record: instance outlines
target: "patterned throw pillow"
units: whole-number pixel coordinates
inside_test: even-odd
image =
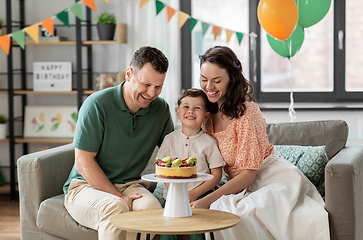
[[[277,155],[289,161],[298,167],[304,174],[318,189],[323,198],[325,194],[324,187],[324,174],[326,165],[329,160],[326,154],[326,146],[307,146],[285,145],[275,145],[275,151]]]
[[[164,183],[158,182],[156,187],[154,191],[153,190],[153,194],[158,200],[162,206],[163,208],[165,205],[165,199],[163,197],[163,191],[165,187]]]

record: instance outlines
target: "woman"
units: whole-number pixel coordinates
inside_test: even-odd
[[[293,164],[275,155],[273,145],[269,142],[266,132],[266,123],[259,109],[258,105],[254,102],[252,85],[244,78],[240,61],[230,48],[222,46],[217,46],[209,49],[200,57],[201,77],[201,87],[214,107],[211,112],[211,116],[205,124],[205,131],[216,139],[222,155],[226,163],[224,169],[228,176],[229,181],[214,192],[201,199],[191,203],[192,208],[207,208],[231,212],[241,217],[241,222],[235,227],[215,233],[217,239],[295,239],[330,239],[329,232],[328,215],[324,208],[324,201],[314,186]]]

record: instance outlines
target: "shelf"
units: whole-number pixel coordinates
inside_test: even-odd
[[[15,143],[64,143],[62,144],[72,143],[73,141],[73,139],[71,138],[15,138]]]
[[[6,191],[6,193],[10,192],[10,184],[8,183],[4,183],[6,184],[0,185],[0,193],[5,193]],[[18,186],[16,183],[16,191],[19,191]]]
[[[0,139],[0,142],[9,142],[9,139]]]
[[[107,44],[126,44],[127,42],[127,25],[122,23],[117,23],[116,26],[116,31],[115,36],[116,34],[116,40],[107,41],[91,40],[86,41],[82,41],[82,45],[86,45]],[[51,42],[53,41],[45,42],[38,42],[38,43],[31,41],[28,41],[24,42],[24,45],[76,45],[76,41],[59,41]],[[12,45],[16,46],[19,45],[17,42],[12,42]]]

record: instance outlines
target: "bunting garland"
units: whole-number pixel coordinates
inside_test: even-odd
[[[198,22],[201,22],[202,30],[202,34],[203,38],[204,36],[208,30],[211,25],[211,24],[198,20],[194,18],[188,14],[182,11],[177,10],[160,1],[161,0],[155,0],[156,14],[157,15],[165,8],[166,8],[167,14],[167,21],[169,22],[171,18],[175,15],[176,12],[178,12],[179,25],[179,29],[183,27],[187,20],[189,20],[190,24],[190,31],[193,31],[194,28]],[[229,42],[233,34],[234,32],[240,45],[245,34],[243,33],[224,28],[225,33],[226,35],[227,43]],[[219,26],[213,25],[213,27],[214,41],[221,33],[223,28]],[[140,0],[140,8],[144,6],[146,3],[150,1],[151,0]],[[253,38],[257,36],[252,34],[248,34],[248,35]]]
[[[50,17],[32,25],[19,30],[0,37],[0,46],[8,56],[10,50],[11,40],[12,38],[23,50],[25,46],[25,33],[31,37],[35,41],[33,42],[39,43],[39,26],[41,26],[47,30],[54,37],[54,18],[58,19],[65,25],[69,28],[69,12],[72,12],[75,16],[81,20],[85,20],[84,19],[82,11],[81,3],[95,12],[97,12],[96,7],[95,0],[81,0],[68,8]],[[150,0],[141,0],[144,4]],[[109,0],[103,0],[104,2],[109,3]]]
[[[82,21],[84,19],[80,2],[95,12],[97,12],[95,0],[81,0],[68,8],[48,18],[25,28],[0,37],[0,46],[8,56],[10,50],[11,40],[12,38],[23,50],[25,46],[25,32],[37,43],[39,43],[39,26],[41,26],[47,30],[54,37],[54,18],[58,19],[69,28],[69,11]],[[157,15],[165,8],[167,12],[167,21],[169,22],[174,15],[178,12],[179,29],[183,27],[189,19],[190,24],[190,33],[194,29],[197,23],[201,22],[203,38],[211,25],[211,24],[196,19],[184,12],[177,10],[158,0],[155,0],[156,14]],[[234,32],[240,45],[245,34],[243,33],[220,27],[221,26],[212,25],[213,29],[214,41],[220,35],[223,28],[226,35],[227,43],[229,42]],[[142,7],[151,0],[140,0],[139,8]],[[258,37],[256,35],[248,34],[252,38]],[[104,2],[109,3],[109,0],[103,0]]]

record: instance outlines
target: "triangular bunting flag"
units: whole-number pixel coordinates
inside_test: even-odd
[[[42,27],[46,29],[53,37],[54,35],[54,22],[52,17],[51,17],[47,19],[46,19],[41,22]]]
[[[225,30],[227,40],[227,44],[229,42],[231,37],[233,33],[233,31],[226,29]]]
[[[81,20],[85,20],[83,18],[82,6],[80,4],[76,3],[72,5],[69,9],[73,14]]]
[[[210,25],[210,24],[203,22],[202,23],[202,36],[204,36],[208,29]]]
[[[141,0],[140,3],[139,9],[140,8],[141,8],[150,0]]]
[[[3,50],[4,50],[7,55],[9,54],[10,46],[10,41],[11,39],[9,35],[10,34],[2,36],[0,38],[0,45]]]
[[[179,29],[183,26],[188,19],[189,17],[189,15],[181,11],[178,12],[179,24]]]
[[[189,19],[190,23],[190,31],[192,31],[197,23],[198,23],[198,20],[194,18],[190,17]]]
[[[157,0],[155,1],[156,11],[156,15],[158,15],[161,11],[163,8],[164,10],[165,4]]]
[[[166,9],[167,11],[167,21],[169,22],[172,17],[173,17],[176,12],[177,11],[169,6],[168,5]]]
[[[83,2],[87,7],[91,9],[95,12],[97,12],[95,2],[95,0],[83,0]]]
[[[68,12],[64,10],[65,11],[59,12],[61,13],[56,14],[57,18],[62,22],[68,27],[69,27],[69,23]]]
[[[216,40],[217,36],[220,34],[221,30],[221,28],[216,26],[213,26],[214,40]]]
[[[25,28],[24,29],[29,36],[37,43],[39,42],[39,28],[38,24],[34,24],[30,26]]]
[[[24,33],[22,29],[20,30],[19,30],[15,32],[12,33],[12,35],[13,39],[17,42],[22,49],[24,49],[25,33],[25,31]]]
[[[236,35],[238,39],[239,44],[241,44],[241,42],[243,38],[244,34],[239,32],[236,32]]]
[[[109,3],[109,0],[103,0],[107,3]]]

